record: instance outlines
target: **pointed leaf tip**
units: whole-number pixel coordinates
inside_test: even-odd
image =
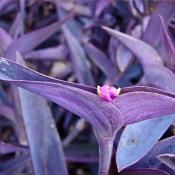
[[[135,54],[137,58],[141,63],[144,69],[146,65],[163,65],[162,61],[159,55],[155,49],[143,41],[139,39],[133,37],[129,35],[115,30],[105,26],[102,26],[102,30],[103,29],[108,33],[120,41],[121,43]],[[140,52],[141,51],[143,52]]]

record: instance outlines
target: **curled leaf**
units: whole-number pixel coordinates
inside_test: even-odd
[[[169,33],[163,18],[164,17],[160,16],[161,28],[162,28],[161,35],[162,52],[162,56],[165,63],[167,67],[173,71],[175,71],[175,49]]]

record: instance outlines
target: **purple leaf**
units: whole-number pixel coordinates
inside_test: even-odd
[[[115,107],[110,107],[110,103],[106,103],[106,102],[101,100],[96,94],[96,90],[97,89],[86,86],[76,84],[50,78],[41,74],[35,72],[28,68],[28,69],[16,63],[9,60],[3,59],[3,62],[1,58],[3,69],[0,65],[1,71],[5,70],[5,72],[1,73],[2,79],[4,78],[10,81],[11,80],[16,80],[18,81],[13,81],[17,83],[17,84],[21,82],[25,86],[27,82],[27,86],[31,86],[31,88],[32,88],[34,84],[34,87],[37,92],[42,86],[44,88],[42,92],[45,97],[50,96],[53,100],[54,101],[58,99],[59,103],[63,104],[63,106],[67,108],[68,107],[73,112],[80,116],[85,116],[85,117],[88,121],[90,120],[92,124],[94,124],[99,120],[103,123],[102,125],[108,127],[106,126],[107,124],[109,128],[109,125],[106,119],[106,118],[110,118],[111,114],[106,107],[109,106],[109,108],[113,111],[118,113],[119,112],[115,110]],[[95,93],[91,93],[85,90],[89,90]],[[57,96],[54,95],[54,92],[59,94]],[[92,109],[92,111],[87,110],[87,108]],[[103,133],[104,129],[100,132]],[[75,95],[78,93],[80,95]],[[102,110],[103,112],[105,114],[102,114]],[[80,88],[85,89],[81,90]],[[4,74],[6,71],[6,75]],[[107,117],[104,116],[107,115]],[[41,86],[40,88],[38,87]]]
[[[1,58],[0,66],[1,76],[2,80],[11,82],[17,85],[24,85],[25,88],[31,88],[39,94],[57,101],[61,102],[61,98],[58,98],[53,95],[54,91],[58,93],[65,98],[61,92],[62,91],[66,93],[70,90],[73,94],[69,97],[85,101],[81,98],[86,96],[90,100],[89,103],[86,99],[86,103],[90,105],[91,102],[99,103],[107,109],[108,108],[114,112],[114,111],[118,112],[116,114],[124,115],[122,116],[124,124],[128,124],[153,117],[154,116],[167,114],[173,110],[174,102],[174,95],[164,91],[153,88],[143,87],[125,88],[121,91],[123,95],[119,95],[119,97],[111,103],[101,100],[98,96],[94,94],[96,90],[90,87],[76,84],[54,79],[43,75],[22,66],[4,58]],[[136,118],[131,116],[141,112],[140,111],[138,108],[139,105],[144,108],[144,113]],[[78,89],[80,96],[72,96]],[[97,118],[101,120],[102,118],[104,121],[106,117],[97,116]],[[43,91],[39,91],[39,86],[44,87]],[[161,109],[157,109],[159,104],[163,108]],[[99,105],[93,107],[101,108]],[[58,92],[57,86],[61,89]],[[79,113],[84,113],[81,109]],[[96,117],[87,117],[93,119]],[[109,116],[112,114],[105,113]],[[151,102],[154,101],[154,106]],[[131,102],[128,106],[128,102]],[[117,106],[118,110],[115,110]],[[98,112],[93,111],[97,114]],[[113,109],[114,105],[116,107]],[[167,110],[162,110],[165,108]],[[156,111],[151,111],[154,109]],[[124,105],[127,104],[127,107]],[[51,89],[53,92],[51,93]],[[49,92],[49,94],[45,92]],[[142,107],[141,111],[143,111]],[[135,103],[132,102],[136,101]]]
[[[83,44],[86,51],[88,55],[92,60],[93,61],[96,63],[103,72],[110,80],[114,80],[115,79],[117,74],[117,70],[115,66],[110,60],[110,59],[107,58],[105,54],[93,45],[90,43],[86,41],[83,41]]]
[[[10,46],[7,49],[5,53],[5,56],[10,59],[14,59],[16,54],[16,51],[18,51],[22,54],[24,55],[31,51],[37,46],[43,42],[45,40],[55,33],[65,21],[71,17],[73,15],[69,15],[62,20],[51,25],[37,30],[30,33],[28,33],[24,35],[18,39],[14,40]]]
[[[47,175],[51,173],[53,175],[57,175],[59,174],[66,175],[68,174],[65,163],[64,156],[60,139],[57,133],[57,130],[50,110],[46,101],[41,97],[26,90],[20,88],[19,91],[22,109],[23,117],[27,135],[28,140],[34,169],[34,172],[39,175]]]
[[[173,93],[175,92],[175,85],[174,87],[175,79],[175,75],[172,71],[167,68],[163,66],[155,65],[151,65],[145,68],[145,73],[144,75],[149,85],[166,90]]]
[[[19,156],[16,157],[8,161],[2,162],[1,161],[0,167],[0,171],[1,169],[0,175],[19,175],[19,173],[21,173],[28,165],[29,167],[30,157],[28,150],[25,154],[25,152]],[[32,169],[31,166],[30,169]]]
[[[166,139],[159,141],[145,156],[138,162],[134,165],[132,166],[137,167],[142,167],[146,168],[150,167],[154,168],[156,167],[160,167],[161,162],[156,158],[158,155],[163,154],[174,154],[175,152],[175,137],[173,136],[171,137],[170,137]]]
[[[119,96],[118,98],[119,99],[114,101],[114,105],[119,109],[120,113],[123,117],[124,123],[126,125],[138,122],[143,120],[150,119],[154,116],[166,115],[168,111],[170,112],[169,115],[173,109],[174,105],[170,105],[171,103],[173,104],[173,100],[164,98],[155,93],[145,92],[131,92],[133,93],[124,94]],[[162,100],[166,100],[164,102],[163,104]],[[127,103],[127,107],[126,105]]]
[[[122,175],[169,175],[169,174],[163,171],[157,169],[145,168],[146,169],[142,168],[134,169],[135,168],[131,169],[132,168],[125,170],[119,174]]]
[[[162,63],[161,59],[159,55],[156,51],[155,49],[154,49],[150,46],[144,42],[127,34],[122,33],[118,31],[112,29],[104,26],[105,27],[102,27],[104,30],[117,39],[123,44],[130,50],[135,54],[141,63],[141,64],[146,66],[147,65],[153,64],[156,65],[162,65]]]
[[[15,114],[13,109],[5,105],[1,104],[0,105],[0,115],[4,116],[14,123],[16,122],[15,119]]]
[[[15,0],[1,0],[0,5],[0,9],[2,12],[3,8],[4,8],[10,4],[10,3],[14,1],[15,2],[17,0],[13,1]]]
[[[71,57],[74,70],[75,73],[77,78],[78,82],[83,84],[94,85],[94,82],[93,77],[90,70],[90,66],[87,59],[84,51],[82,47],[80,42],[79,41],[76,37],[76,36],[72,31],[70,26],[72,25],[76,26],[73,22],[75,21],[67,21],[62,27],[62,29],[66,38],[67,43],[69,47],[71,53]],[[80,32],[78,27],[73,27],[74,29],[77,28],[77,33],[81,33]]]
[[[131,63],[133,56],[132,54],[128,49],[121,45],[120,44],[117,50],[117,65],[122,73],[128,66],[130,62]]]
[[[139,123],[134,123],[136,124],[126,126],[121,136],[118,146],[116,155],[116,159],[117,165],[119,170],[121,170],[132,165],[140,159],[146,154],[147,154],[150,149],[155,145],[158,140],[167,129],[174,120],[174,115],[170,115],[172,116],[162,116],[161,118],[157,118],[157,119],[143,121]],[[143,135],[143,131],[142,133],[144,127],[144,137]]]
[[[148,45],[144,43],[143,45],[142,45],[142,41],[129,36],[125,34],[121,34],[120,32],[114,31],[110,29],[106,29],[114,36],[115,36],[137,56],[143,67],[145,75],[144,75],[148,83],[149,84],[159,88],[165,89],[171,92],[175,92],[175,88],[174,86],[175,80],[175,76],[172,72],[162,65],[161,60],[159,56],[155,50],[149,46],[149,48],[147,47]],[[136,156],[139,156],[135,159],[133,159],[134,162],[135,161],[143,156],[145,152],[143,151],[149,151],[158,140],[168,128],[171,124],[172,120],[168,118],[163,118],[161,123],[159,121],[159,119],[155,119],[148,121],[144,125],[140,126],[137,123],[135,127],[138,127],[138,131],[141,127],[142,129],[142,135],[146,135],[148,128],[147,130],[148,125],[152,126],[154,122],[155,124],[156,125],[160,124],[160,125],[161,126],[157,126],[160,130],[159,129],[159,134],[155,135],[152,141],[152,143],[145,143],[149,141],[149,139],[142,140],[142,145],[146,145],[150,147],[145,148],[145,150],[140,150],[140,153]],[[136,132],[131,137],[130,135],[130,140],[135,140],[134,136],[137,136],[137,129],[135,130]],[[141,50],[145,50],[145,53],[140,51],[139,49],[141,44],[143,47]],[[153,133],[154,127],[151,127],[149,131]],[[159,61],[155,59],[156,55],[158,55]],[[125,153],[128,150],[124,150]],[[128,164],[132,164],[132,161],[131,162]]]
[[[104,0],[106,1],[102,0],[99,0],[96,6],[95,15],[95,17],[98,17],[102,12],[112,1],[110,0]]]
[[[11,27],[10,31],[10,35],[14,38],[16,39],[18,37],[24,34],[24,24],[25,12],[25,8],[26,0],[19,0],[20,4],[20,12],[17,14],[15,19]]]
[[[36,50],[29,52],[26,56],[25,54],[25,59],[36,60],[63,60],[66,58],[68,53],[67,48],[65,45],[58,45],[60,46],[45,49],[37,50]]]
[[[27,147],[25,146],[14,144],[10,144],[6,143],[1,140],[0,141],[0,154],[6,154],[13,153],[19,151],[26,151],[27,149]]]
[[[2,28],[0,28],[0,51],[2,52],[1,55],[3,53],[12,42],[12,39],[8,33]]]
[[[165,63],[167,67],[173,71],[175,71],[175,49],[172,41],[168,30],[163,18],[160,15],[161,29],[162,27],[161,36],[162,52],[162,56]]]
[[[173,13],[174,15],[175,2],[173,1],[159,1],[155,10],[151,17],[151,18],[145,32],[144,31],[143,40],[154,47],[155,46],[158,44],[160,37],[160,31],[161,29],[159,19],[158,19],[160,14],[164,19],[167,23],[168,22],[172,15]]]
[[[144,70],[144,75],[146,78],[148,82],[148,84],[153,86],[159,88],[167,90],[171,92],[175,92],[175,86],[174,88],[175,79],[175,74],[165,67],[164,67],[161,59],[156,50],[152,48],[152,47],[140,40],[132,37],[128,35],[111,29],[106,27],[102,27],[113,36],[117,38],[120,42],[130,49],[137,57],[137,58],[140,62],[141,63]],[[142,52],[139,51],[142,50]]]
[[[111,37],[109,42],[108,51],[108,55],[109,55],[111,60],[114,65],[118,65],[116,63],[116,58],[117,48],[119,44],[119,43],[115,38]]]
[[[152,88],[144,87],[136,87],[136,91],[134,88],[127,88],[123,89],[123,94],[121,93],[118,98],[112,102],[106,102],[96,95],[93,88],[71,83],[53,79],[37,73],[14,62],[3,58],[1,58],[0,67],[0,79],[21,87],[47,98],[50,100],[55,102],[70,111],[80,116],[88,121],[93,127],[99,143],[100,149],[100,165],[99,172],[103,171],[107,173],[109,168],[112,151],[112,146],[113,140],[118,129],[123,125],[147,119],[175,112],[175,95],[171,94],[167,92]],[[135,114],[142,114],[135,119]],[[144,108],[144,114],[142,111]],[[130,113],[127,111],[130,110]]]
[[[157,159],[158,157],[159,160],[170,168],[174,170],[175,172],[175,154],[161,154],[162,155],[158,155]]]

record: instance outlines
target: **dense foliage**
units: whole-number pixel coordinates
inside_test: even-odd
[[[175,1],[152,0],[32,0],[0,0],[0,114],[0,175],[94,175],[98,173],[98,175],[175,175],[175,134],[174,130],[175,106],[175,50],[174,41]]]

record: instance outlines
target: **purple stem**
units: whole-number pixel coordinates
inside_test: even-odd
[[[99,144],[99,166],[98,175],[108,175],[109,170],[110,166],[111,160],[113,149],[113,140],[115,139],[111,138],[113,139],[109,138],[106,138],[108,139],[100,139]]]
[[[94,132],[96,136],[99,146],[99,162],[98,175],[108,175],[110,167],[111,161],[113,150],[113,145],[116,134],[121,128],[119,127],[120,128],[116,128],[116,130],[112,133],[114,134],[107,136],[109,137],[104,137],[98,130],[94,130]]]

